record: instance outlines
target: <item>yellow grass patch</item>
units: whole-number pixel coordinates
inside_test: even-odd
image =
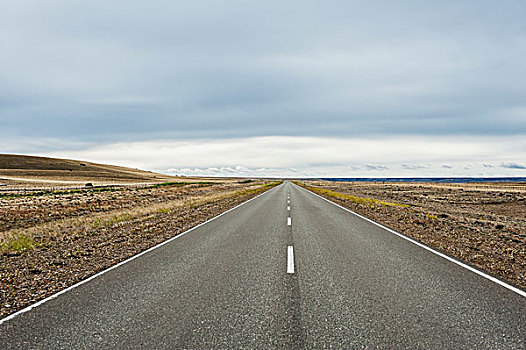
[[[331,197],[340,199],[350,201],[354,203],[367,205],[370,206],[380,205],[385,206],[400,207],[405,208],[409,208],[410,206],[406,204],[387,202],[375,199],[369,198],[364,198],[355,196],[326,189],[323,189],[316,187],[309,186],[302,184],[303,187],[316,193],[322,195],[326,195]]]

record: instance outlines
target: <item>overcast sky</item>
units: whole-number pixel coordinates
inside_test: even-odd
[[[75,158],[185,175],[304,176],[374,177],[395,176],[526,176],[526,1],[348,1],[107,1],[1,0],[0,5],[0,152]]]

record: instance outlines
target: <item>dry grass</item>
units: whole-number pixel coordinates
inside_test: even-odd
[[[19,252],[30,249],[34,249],[37,245],[34,241],[32,237],[24,233],[20,233],[16,234],[13,234],[1,239],[0,240],[0,252]]]
[[[35,197],[6,200],[16,207],[23,203],[36,210],[31,211],[39,217],[36,221],[26,221],[30,226],[17,226],[4,231],[0,245],[0,317],[4,317],[126,259],[188,230],[251,198],[277,184],[259,181],[242,184],[234,181],[230,183],[205,187],[190,185],[182,187],[165,186],[143,190],[122,189],[116,192],[107,192],[92,196],[78,195],[41,196],[46,199],[38,202]],[[47,220],[55,211],[41,210],[48,207],[50,198],[60,202],[69,203],[77,217],[64,212]],[[19,217],[8,217],[8,223],[17,222]],[[121,200],[114,199],[120,194]],[[95,202],[86,200],[96,198]]]
[[[190,195],[182,199],[157,203],[120,210],[115,210],[103,213],[95,213],[87,216],[68,218],[39,224],[28,228],[7,230],[0,233],[0,254],[21,251],[34,248],[39,245],[51,244],[59,236],[68,235],[73,238],[77,234],[100,230],[108,229],[135,221],[145,220],[152,216],[167,214],[178,211],[184,208],[196,208],[204,204],[211,203],[225,198],[246,196],[276,185],[277,181],[265,184],[256,184],[242,190],[237,189],[219,192],[211,194]]]
[[[349,201],[358,204],[364,204],[369,206],[373,206],[377,205],[397,207],[408,208],[410,207],[410,205],[383,201],[371,198],[364,198],[355,196],[326,189],[316,187],[308,186],[304,184],[299,184],[304,187],[318,194],[322,195],[326,195],[331,197]]]

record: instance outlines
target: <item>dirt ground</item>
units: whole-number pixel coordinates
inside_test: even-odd
[[[51,193],[28,192],[22,195],[0,195],[0,317],[4,317],[59,291],[207,220],[275,186],[279,182],[257,181],[230,181],[222,183],[196,183],[160,185],[138,188],[89,189],[78,191],[62,191]]]
[[[8,154],[0,154],[0,193],[15,188],[41,188],[46,187],[51,188],[76,186],[81,187],[88,183],[98,186],[117,185],[141,185],[174,181],[187,182],[204,181],[203,177],[199,179],[180,176],[172,176],[133,168],[88,162],[88,161]],[[215,181],[226,182],[231,181],[228,179],[219,179]]]
[[[192,183],[173,183],[174,185],[156,187],[151,185],[122,187],[123,188],[98,188],[91,190],[68,190],[54,191],[47,193],[38,191],[34,192],[8,192],[0,193],[0,232],[13,229],[30,227],[47,222],[56,221],[62,219],[131,208],[143,206],[157,202],[166,202],[171,200],[182,199],[189,195],[204,195],[217,191],[217,189],[238,188],[243,185],[237,184],[226,184],[214,187],[215,182],[203,183],[199,182]]]
[[[407,235],[521,288],[526,290],[526,183],[483,183],[461,184],[414,183],[337,182],[320,181],[302,181],[317,193],[390,228]],[[346,194],[348,196],[340,196],[329,191]],[[375,201],[362,201],[363,197]]]

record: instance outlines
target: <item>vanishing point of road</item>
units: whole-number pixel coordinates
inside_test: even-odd
[[[526,299],[524,293],[494,282],[335,205],[288,181],[264,194],[174,239],[14,317],[0,321],[0,349],[271,349],[275,348],[314,349],[526,349]]]

